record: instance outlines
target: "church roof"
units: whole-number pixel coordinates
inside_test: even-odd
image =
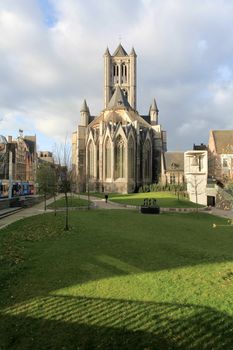
[[[184,152],[165,152],[164,156],[165,160],[165,167],[166,171],[171,171],[169,170],[176,171],[183,171],[184,169]]]
[[[124,56],[128,56],[127,52],[125,50],[121,44],[119,44],[119,45],[115,51],[113,55],[114,56],[120,57]]]
[[[216,150],[217,153],[222,154],[233,154],[233,130],[213,130],[212,132],[214,139]]]
[[[123,92],[119,86],[118,84],[113,95],[110,100],[108,104],[107,109],[124,108],[128,109],[131,108],[131,107],[128,101]]]

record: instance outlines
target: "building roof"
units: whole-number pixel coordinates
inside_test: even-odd
[[[193,150],[207,150],[207,146],[204,144],[202,143],[198,145],[194,144],[193,146]]]
[[[7,144],[7,139],[4,137],[6,136],[0,135],[0,144]]]
[[[184,152],[165,152],[164,156],[165,158],[165,167],[166,171],[171,171],[169,170],[176,171],[183,171],[184,169]]]
[[[114,56],[120,57],[127,56],[129,55],[127,53],[121,44],[119,44],[113,55]]]
[[[108,104],[107,109],[111,109],[120,108],[130,109],[131,107],[128,101],[123,92],[119,86],[118,84],[113,95],[110,100]]]
[[[216,152],[220,154],[233,154],[233,130],[214,130],[212,131],[215,144]]]

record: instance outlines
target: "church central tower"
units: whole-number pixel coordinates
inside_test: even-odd
[[[129,103],[134,110],[136,110],[136,60],[137,56],[133,47],[129,56],[120,43],[113,55],[110,54],[108,47],[104,55],[104,108],[107,108],[109,102],[114,93],[117,86],[121,88],[125,95]]]

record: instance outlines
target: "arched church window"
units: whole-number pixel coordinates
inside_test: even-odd
[[[121,83],[127,83],[127,67],[125,63],[124,62],[121,66]]]
[[[114,84],[120,83],[119,82],[119,66],[116,64],[114,64],[113,67],[113,80]]]
[[[94,147],[93,142],[90,142],[88,148],[88,174],[89,178],[95,177],[94,176]]]
[[[143,159],[144,161],[144,177],[146,178],[150,178],[151,170],[151,145],[149,140],[146,140],[145,144],[144,145]]]
[[[115,178],[124,178],[125,176],[125,168],[124,164],[125,156],[125,147],[123,139],[121,136],[118,136],[115,143]]]
[[[109,137],[106,141],[105,146],[105,176],[106,178],[110,178],[111,176],[111,143]]]
[[[134,141],[132,137],[133,136],[131,136],[128,143],[128,170],[129,178],[134,178],[135,174],[135,146]]]

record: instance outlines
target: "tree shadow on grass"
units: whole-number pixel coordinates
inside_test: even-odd
[[[51,295],[44,297],[36,298],[3,310],[1,316],[0,328],[1,332],[0,349],[70,349],[145,349],[149,350],[156,349],[161,350],[165,349],[222,350],[233,350],[233,318],[212,308],[187,304],[143,302],[112,299],[77,297]]]

